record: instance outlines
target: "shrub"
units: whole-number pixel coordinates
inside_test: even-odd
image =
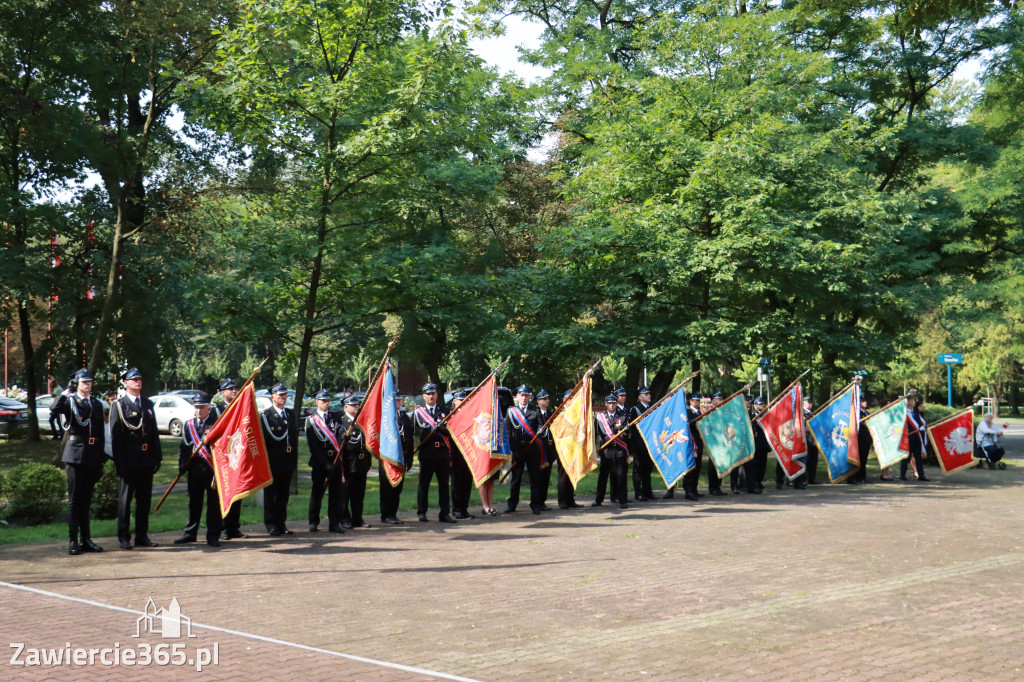
[[[111,519],[116,518],[118,502],[119,480],[113,460],[107,460],[103,468],[103,474],[95,486],[91,509],[93,517],[99,519]]]
[[[927,423],[930,424],[952,414],[962,411],[963,407],[956,407],[950,408],[945,405],[926,403],[921,411]]]
[[[4,490],[8,502],[7,515],[21,518],[33,525],[50,522],[65,509],[66,481],[64,474],[60,469],[48,464],[31,462],[17,466],[5,475]]]

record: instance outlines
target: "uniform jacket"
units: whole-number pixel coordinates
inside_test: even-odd
[[[366,473],[372,467],[372,456],[365,446],[365,437],[362,430],[357,426],[342,444],[342,460],[346,473]],[[340,435],[344,435],[352,423],[352,418],[346,414],[341,419]]]
[[[401,442],[404,459],[405,467],[407,471],[412,465],[414,445],[414,429],[412,419],[405,413],[399,410],[398,415],[398,423],[399,437]]]
[[[628,431],[630,449],[635,453],[645,453],[649,457],[649,452],[646,443],[643,439],[638,427],[635,425]],[[627,423],[633,422],[647,411],[650,407],[650,405],[645,406],[639,402],[631,408],[627,417]]]
[[[119,467],[140,468],[156,467],[162,460],[162,452],[152,403],[149,399],[140,396],[141,410],[130,396],[126,395],[112,403],[110,413],[111,448],[115,464]]]
[[[510,446],[515,460],[528,454],[522,451],[538,432],[543,422],[540,418],[540,409],[532,403],[523,408],[519,408],[517,403],[509,407],[506,413],[506,430],[508,434]],[[520,410],[525,418],[533,434],[528,431],[521,425],[518,419],[512,416],[515,410]],[[529,450],[539,451],[537,442]]]
[[[182,441],[179,446],[178,457],[178,464],[179,470],[184,468],[197,444],[192,439],[189,428],[189,424],[194,425],[200,441],[205,434],[213,425],[216,420],[211,409],[206,419],[201,421],[197,416],[186,423],[182,436]],[[197,453],[192,459],[189,468],[191,472],[213,474],[212,469],[201,454]]]
[[[419,458],[423,460],[440,461],[446,459],[450,461],[451,453],[451,439],[446,427],[442,427],[427,440],[423,440],[433,427],[421,415],[417,409],[413,414],[414,428],[420,440],[420,446],[418,452]],[[422,407],[431,413],[435,422],[440,422],[450,411],[444,406],[439,403],[432,408]]]
[[[333,446],[326,437],[315,427],[312,417],[319,413],[315,412],[306,421],[305,431],[310,454],[309,465],[314,467],[329,468],[333,465],[336,454]],[[344,431],[341,427],[342,421],[338,414],[328,411],[324,418],[327,428],[339,442]]]
[[[687,405],[687,415],[690,433],[695,452],[695,456],[702,456],[704,449],[704,443],[697,424],[695,422],[701,415],[700,409],[695,409]]]
[[[105,435],[102,403],[92,397],[83,400],[77,393],[64,392],[58,396],[51,407],[51,413],[63,415],[68,425],[68,436],[62,455],[62,462],[74,464],[93,465],[102,465],[107,458],[104,451]]]
[[[618,409],[610,415],[605,411],[595,412],[594,423],[595,436],[598,449],[613,435],[624,429],[629,422],[625,411]],[[624,459],[628,457],[628,449],[621,446],[613,443],[600,452],[605,459]],[[602,416],[606,419],[611,432],[606,434],[602,422]],[[623,438],[628,434],[624,434],[617,439],[624,442]]]
[[[284,407],[285,418],[282,418],[277,407],[272,405],[261,413],[260,420],[265,444],[267,448],[269,465],[272,471],[291,472],[297,468],[298,443],[298,428],[294,424],[291,411]]]

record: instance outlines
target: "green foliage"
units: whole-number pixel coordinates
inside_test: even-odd
[[[33,525],[51,522],[65,507],[66,480],[61,470],[55,466],[33,462],[20,465],[7,472],[4,477],[3,490],[7,503],[4,514],[8,517],[19,518]]]
[[[109,460],[104,463],[102,475],[95,485],[91,509],[92,517],[98,519],[116,519],[119,493],[119,479],[113,461]]]

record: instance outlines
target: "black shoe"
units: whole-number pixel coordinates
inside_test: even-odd
[[[454,513],[453,516],[456,519],[466,519],[471,518],[468,513],[463,512],[460,510]]]
[[[661,498],[662,497],[656,495],[652,493],[653,494],[647,495],[648,499],[653,501],[656,500],[660,500]],[[700,496],[700,494],[697,495]]]
[[[184,544],[194,542],[196,543],[197,537],[189,534],[185,534],[172,542],[175,544]]]
[[[333,526],[329,526],[329,532],[341,534],[344,534],[345,530],[342,526],[335,525]]]
[[[318,524],[314,524],[312,523],[308,525],[308,530],[311,534],[312,533],[318,532]]]
[[[531,510],[534,515],[540,515],[542,514],[542,510],[539,508],[534,508]]]
[[[159,546],[159,544],[151,541],[148,537],[136,538],[134,543],[136,547],[141,547],[154,548]]]
[[[674,490],[670,490],[666,492],[666,493],[663,497],[663,499],[674,499]]]
[[[295,533],[284,526],[283,525],[279,527],[279,529],[284,535],[292,535]]]
[[[591,503],[591,507],[597,507],[602,506],[602,501],[595,501]]]
[[[737,484],[731,484],[731,491],[734,495],[739,493],[739,489]]]
[[[448,514],[444,514],[439,516],[439,522],[446,523],[451,523],[453,524],[458,522]]]
[[[684,499],[688,501],[699,501],[699,498],[695,495],[689,492],[688,492],[684,494]]]
[[[715,496],[727,496],[726,492],[725,494],[721,489],[717,489],[709,492],[710,495]]]
[[[637,502],[647,502],[649,498],[645,496],[634,496],[634,500]]]
[[[346,530],[352,529],[354,526],[353,522],[349,520],[345,520],[341,522],[341,527]]]
[[[351,525],[352,527],[357,528],[370,528],[371,526],[372,525],[364,521],[359,521],[358,523],[354,522]]]
[[[907,481],[907,479],[906,475],[901,475],[899,478],[899,480],[903,481]]]
[[[221,534],[223,539],[235,539],[246,538],[247,536],[239,530],[235,530],[231,531],[225,531]]]
[[[574,501],[573,503],[568,506],[571,508],[582,508],[586,506],[578,503]]]
[[[750,488],[743,491],[749,494],[760,494],[763,492],[762,491],[756,488]]]
[[[1005,470],[1006,466],[1005,462],[1000,461],[996,463],[997,468],[1000,470]]]
[[[776,490],[782,490],[784,486],[784,484],[780,481],[781,482],[776,482],[775,487]]]
[[[80,546],[77,540],[70,540],[69,544],[68,553],[69,555],[76,556],[81,554]]]
[[[917,480],[920,482],[928,482],[932,479],[930,479],[925,476],[920,476]]]
[[[421,513],[423,514],[418,514],[418,518],[419,522],[426,522],[428,521],[427,517],[425,513]]]
[[[515,507],[508,507],[508,505],[504,513],[514,513],[517,511]]]
[[[125,550],[130,550],[132,549],[132,545],[130,541],[124,540],[119,542],[120,549]]]
[[[218,538],[211,538],[207,540],[207,545],[213,547],[220,547],[221,544]]]
[[[805,490],[807,489],[807,484],[805,483],[801,483],[797,484],[794,484],[793,487],[794,489]]]
[[[501,514],[502,513],[495,509],[489,509],[491,510],[486,510],[486,514],[492,517],[497,517],[501,515]]]
[[[269,534],[270,536],[275,537],[283,536],[284,532],[280,529],[279,528],[275,528],[271,530],[270,529]]]
[[[545,512],[547,511],[551,511],[551,508],[545,504],[543,504],[540,506],[540,510]]]
[[[403,523],[396,517],[386,517],[382,519],[383,523],[394,525],[399,525]]]
[[[622,509],[628,509],[629,507],[628,503],[626,502],[620,502],[619,506],[621,510]]]
[[[103,548],[95,544],[92,540],[88,538],[84,538],[81,543],[81,550],[84,552],[102,552]]]
[[[571,507],[567,504],[563,503],[559,503],[558,508],[561,510],[567,510]]]

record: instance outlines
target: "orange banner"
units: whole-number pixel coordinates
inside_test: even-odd
[[[226,514],[234,502],[273,483],[255,401],[253,384],[248,384],[221,416],[205,436],[206,443],[212,445],[214,468],[222,516]]]

